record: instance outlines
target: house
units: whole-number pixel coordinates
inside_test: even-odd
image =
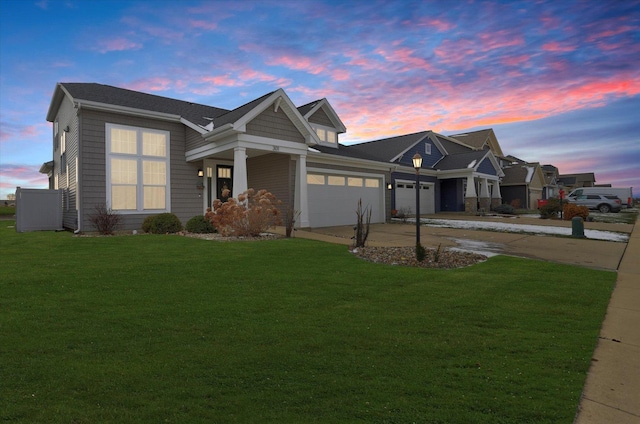
[[[558,178],[559,175],[558,168],[552,165],[546,164],[548,165],[542,165],[541,169],[544,175],[545,185],[543,189],[542,199],[548,199],[556,197],[559,195]]]
[[[576,188],[585,187],[593,187],[596,181],[594,173],[577,173],[575,174],[563,174],[558,176],[558,182],[560,186],[562,186],[566,193],[568,193]]]
[[[543,172],[539,163],[517,163],[503,168],[504,176],[501,185],[502,197],[504,202],[517,208],[530,209],[536,209],[538,201],[543,198],[543,190],[546,184]]]
[[[143,219],[152,214],[172,212],[184,223],[193,216],[200,215],[228,188],[234,198],[248,188],[267,189],[283,202],[282,210],[294,209],[300,212],[297,227],[317,227],[354,224],[357,199],[372,210],[372,223],[389,220],[391,208],[414,205],[415,173],[411,160],[413,153],[420,152],[424,159],[420,175],[420,185],[425,213],[449,210],[473,212],[501,202],[499,180],[504,175],[494,152],[500,150],[492,130],[488,132],[484,143],[472,146],[457,139],[426,131],[349,146],[340,143],[340,135],[346,132],[345,126],[327,99],[321,99],[296,107],[282,88],[271,92],[231,110],[94,83],[57,83],[46,118],[53,123],[52,160],[42,165],[41,171],[49,176],[50,186],[63,192],[63,227],[83,231],[91,230],[90,216],[97,205],[105,204],[122,215],[122,229],[140,229]]]

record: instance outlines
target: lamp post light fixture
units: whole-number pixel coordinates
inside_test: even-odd
[[[420,181],[419,179],[420,169],[422,165],[422,159],[421,154],[417,153],[412,157],[413,165],[416,171],[416,245],[420,245]]]

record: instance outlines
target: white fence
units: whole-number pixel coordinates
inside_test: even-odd
[[[30,189],[25,189],[18,187],[16,193],[16,232],[24,232],[46,230],[62,230],[62,190]]]

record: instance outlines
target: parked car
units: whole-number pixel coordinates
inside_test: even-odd
[[[569,198],[566,200],[569,202],[581,206],[585,206],[593,210],[597,210],[602,213],[615,212],[620,212],[622,203],[618,196],[597,194],[587,194]]]

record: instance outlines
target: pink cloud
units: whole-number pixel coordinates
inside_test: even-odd
[[[189,22],[189,26],[193,28],[203,29],[212,31],[217,29],[218,25],[214,22],[201,20],[190,20]]]
[[[8,165],[0,165],[0,189],[2,193],[0,197],[4,198],[7,194],[15,192],[16,187],[33,188],[46,188],[48,185],[48,179],[46,175],[38,173],[41,165],[13,164]]]
[[[413,26],[424,27],[428,29],[434,29],[439,32],[445,32],[450,30],[456,27],[454,23],[444,20],[436,18],[425,17],[420,19],[416,22],[412,21],[406,21],[405,24]]]
[[[531,56],[525,55],[518,55],[516,56],[508,56],[501,59],[501,63],[505,64],[504,65],[516,67],[517,66],[521,66],[525,64],[531,60]]]
[[[544,51],[558,53],[567,52],[571,52],[576,50],[576,47],[572,45],[565,44],[554,41],[543,44],[542,49]]]
[[[142,44],[128,40],[122,37],[118,37],[113,39],[105,40],[98,41],[97,50],[101,53],[105,53],[115,51],[136,50],[142,48]]]
[[[425,59],[415,55],[415,50],[404,47],[392,49],[389,50],[379,49],[375,52],[383,57],[388,62],[401,64],[402,65],[399,70],[401,72],[415,69],[430,70],[432,69],[432,65]]]
[[[164,91],[168,90],[172,87],[173,83],[171,79],[160,77],[153,77],[151,78],[143,79],[139,79],[127,84],[123,84],[125,88],[138,91]]]

